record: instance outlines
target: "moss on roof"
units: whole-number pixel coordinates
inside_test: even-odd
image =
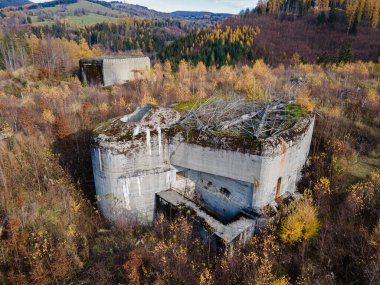
[[[157,127],[165,136],[169,141],[179,135],[181,140],[191,144],[196,144],[206,147],[246,152],[254,154],[261,153],[264,146],[272,145],[272,148],[277,148],[276,144],[281,144],[281,140],[288,141],[294,140],[304,133],[315,115],[306,112],[298,105],[293,102],[273,102],[269,103],[240,101],[235,99],[221,98],[215,97],[211,99],[198,100],[182,103],[171,108],[154,107],[150,106],[149,110],[142,114],[137,121],[129,122],[128,120],[143,110],[146,106],[139,108],[132,114],[112,119],[97,126],[93,132],[95,143],[116,143],[122,145],[130,141],[145,141],[147,128],[153,135],[157,135]],[[254,136],[255,131],[261,127],[264,127],[258,136]],[[271,123],[277,126],[276,132],[270,129]],[[210,112],[208,109],[198,111],[209,103]],[[242,106],[242,110],[231,108],[228,104],[237,107]],[[270,115],[266,114],[267,110],[271,110]],[[257,118],[253,111],[257,109]],[[180,118],[179,112],[185,115]],[[226,108],[219,111],[219,107]],[[231,115],[227,112],[231,109]],[[215,118],[216,123],[211,121]],[[268,115],[268,122],[265,120]],[[261,121],[265,121],[263,125]]]

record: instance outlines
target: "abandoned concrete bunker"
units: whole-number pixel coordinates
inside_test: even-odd
[[[115,84],[122,84],[127,81],[131,81],[143,77],[143,72],[150,69],[150,60],[148,57],[140,56],[129,56],[127,57],[105,57],[97,58],[81,59],[79,63],[80,67],[80,78],[83,83],[93,85],[102,85],[106,87]]]
[[[227,244],[247,241],[262,223],[264,208],[269,207],[275,208],[280,199],[294,195],[302,170],[307,158],[311,142],[314,124],[314,115],[303,112],[300,107],[291,102],[256,103],[242,98],[221,98],[215,97],[202,102],[178,105],[172,108],[157,107],[149,105],[142,106],[131,114],[112,119],[95,127],[91,153],[96,190],[99,200],[99,208],[104,217],[113,223],[121,223],[136,218],[141,221],[152,221],[156,213],[162,211],[166,213],[174,211],[190,214],[192,219],[203,226],[204,231]]]

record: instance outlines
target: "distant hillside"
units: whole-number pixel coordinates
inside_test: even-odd
[[[200,12],[194,11],[176,11],[169,14],[173,17],[185,19],[189,21],[193,21],[204,22],[204,26],[208,26],[207,25],[216,23],[226,19],[232,16],[232,14],[220,13],[215,13],[199,11]]]
[[[277,17],[268,15],[258,15],[254,14],[247,17],[235,17],[228,19],[222,23],[222,26],[229,26],[233,27],[245,25],[259,28],[252,47],[252,53],[255,58],[263,58],[269,63],[275,65],[280,63],[289,64],[299,56],[299,60],[309,63],[324,62],[338,62],[345,56],[351,56],[351,60],[377,61],[380,55],[380,28],[374,28],[368,23],[363,22],[357,29],[357,33],[347,33],[347,25],[343,14],[336,14],[332,22],[327,18],[322,21],[314,14],[310,14],[302,18],[294,19],[285,15]]]
[[[178,20],[182,20],[187,22],[191,22],[199,27],[204,27],[211,24],[221,21],[233,15],[230,14],[220,13],[205,12],[201,11],[200,12],[186,11],[178,11],[170,13],[165,13],[156,11],[140,5],[126,4],[119,2],[111,2],[113,8],[123,12],[130,16],[135,17],[133,16],[144,18],[152,19],[173,18]]]
[[[204,25],[206,21],[188,21],[182,18],[174,18],[168,14],[157,12],[141,6],[92,0],[88,1],[82,0],[59,0],[48,2],[26,6],[21,10],[10,7],[0,20],[0,24],[4,30],[13,31],[19,30],[30,31],[40,38],[44,35],[75,40],[85,39],[90,46],[97,45],[102,46],[107,52],[123,52],[133,50],[140,50],[148,54],[154,54],[170,43],[178,38],[186,35],[193,30]],[[125,11],[116,7],[120,6],[130,8]],[[143,18],[137,15],[145,15]]]
[[[232,16],[232,14],[222,13],[216,13],[200,11],[176,11],[169,14],[180,17],[208,17],[213,16],[228,17]]]
[[[151,19],[161,19],[169,16],[168,15],[168,14],[156,11],[143,6],[118,2],[111,2],[113,8],[124,13],[125,14],[132,17],[137,17]]]
[[[92,25],[97,23],[101,23],[105,21],[116,22],[117,19],[124,17],[135,17],[153,20],[158,20],[173,19],[177,21],[183,21],[185,25],[201,28],[228,18],[230,14],[216,14],[209,12],[192,12],[182,11],[171,13],[165,13],[156,11],[140,5],[129,4],[118,1],[109,2],[96,0],[57,0],[41,3],[34,3],[26,7],[26,14],[31,17],[33,25],[41,25],[50,24],[57,20],[62,20],[70,23],[82,25]],[[6,0],[6,2],[14,3],[18,1],[22,4],[31,3],[26,0]]]
[[[255,59],[262,58],[271,65],[283,64],[287,65],[301,62],[308,63],[340,63],[358,60],[369,61],[377,61],[380,55],[380,29],[378,24],[380,17],[380,0],[352,0],[330,1],[296,0],[260,0],[253,10],[248,9],[243,11],[237,16],[229,17],[215,25],[214,31],[206,31],[212,34],[217,30],[225,31],[246,28],[254,28],[255,32],[253,43],[244,41],[236,42],[235,37],[218,39],[220,32],[206,41],[201,33],[189,35],[172,43],[160,53],[162,59],[177,63],[182,59],[188,59],[196,62],[202,60],[208,65],[212,64],[220,65],[224,62],[232,64],[241,64],[252,63]],[[199,12],[179,12],[173,13],[177,16],[195,17],[207,16],[207,13]],[[233,45],[228,48],[229,42]]]
[[[2,8],[10,6],[19,6],[28,4],[33,3],[27,0],[0,0],[0,8]]]
[[[101,23],[105,21],[109,21],[113,22],[127,15],[119,11],[112,8],[111,4],[107,2],[78,0],[58,0],[54,1],[36,4],[29,6],[28,9],[27,14],[32,17],[32,25],[41,25],[50,24],[58,19],[69,23],[80,25],[92,25],[97,23]],[[107,4],[109,5],[103,5],[103,3]]]
[[[255,59],[262,58],[268,63],[275,66],[279,64],[287,65],[298,62],[311,63],[335,63],[354,60],[375,61],[380,57],[380,28],[374,28],[368,23],[364,22],[358,26],[356,33],[347,33],[347,25],[343,14],[336,13],[332,22],[327,17],[323,20],[311,13],[301,18],[295,18],[285,14],[277,16],[269,15],[259,15],[252,13],[251,14],[231,17],[208,29],[179,39],[172,43],[160,53],[162,60],[170,59],[173,63],[177,63],[182,59],[190,60],[195,63],[201,60],[207,65],[240,64],[252,63]],[[219,31],[232,31],[238,29],[244,30],[255,29],[249,35],[249,40],[237,38],[240,34],[220,38],[223,34]],[[211,34],[216,36],[206,37],[205,34]]]
[[[29,6],[28,9],[30,10],[34,9],[51,7],[55,7],[59,5],[61,6],[63,5],[67,5],[75,3],[76,3],[80,0],[55,0],[46,2],[38,3],[34,3],[34,4]]]

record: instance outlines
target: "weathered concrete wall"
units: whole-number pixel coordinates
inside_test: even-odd
[[[221,150],[189,144],[179,141],[175,142],[170,160],[174,166],[195,170],[200,172],[246,182],[252,184],[253,194],[251,207],[254,209],[259,209],[269,204],[274,203],[277,190],[279,190],[278,196],[282,195],[286,192],[293,193],[296,189],[296,183],[299,178],[300,172],[306,161],[310,146],[314,124],[313,118],[308,125],[306,130],[294,140],[282,141],[278,149],[264,150],[262,151],[267,154],[261,156],[233,151]],[[225,184],[225,188],[233,194],[240,187]],[[219,198],[217,202],[224,203]]]
[[[176,121],[175,113],[170,115],[168,119],[163,119],[166,111],[160,112],[145,106],[132,114],[115,120],[112,124],[125,124],[126,128],[133,129],[133,138],[124,142],[122,138],[108,137],[104,133],[98,136],[93,145],[91,154],[96,190],[99,200],[99,207],[102,213],[108,220],[119,223],[128,220],[131,216],[138,217],[140,221],[152,221],[154,212],[155,193],[169,189],[176,172],[170,165],[169,147],[166,142],[165,135],[161,133],[161,127],[172,120]],[[152,120],[158,121],[155,129],[148,128],[149,120],[144,121],[144,116],[150,116]]]
[[[201,196],[204,207],[214,214],[217,217],[224,222],[228,222],[236,217],[241,211],[243,209],[250,207],[252,202],[252,196],[253,188],[251,183],[229,179],[224,177],[212,175],[205,173],[200,173],[200,180],[198,180],[196,190]]]
[[[168,156],[166,152],[159,154],[158,148],[154,147],[157,137],[152,137],[152,148],[150,154],[147,146],[145,152],[141,153],[135,153],[134,155],[113,153],[108,149],[93,148],[91,152],[96,190],[99,200],[99,206],[101,211],[106,218],[114,222],[122,222],[127,217],[132,215],[144,221],[148,221],[153,219],[155,193],[169,189],[171,180],[176,172],[170,168],[169,164],[165,162]]]
[[[192,218],[201,222],[204,230],[210,231],[206,234],[215,235],[226,244],[232,245],[233,242],[244,244],[249,241],[255,231],[256,221],[245,217],[240,217],[234,221],[228,224],[223,223],[198,207],[195,203],[185,198],[177,192],[172,190],[164,191],[157,194],[160,204],[169,204],[174,207],[183,209],[186,213],[189,208],[196,215],[192,215]]]
[[[104,86],[109,86],[115,84],[122,84],[126,82],[126,81],[130,81],[135,80],[135,76],[139,76],[138,71],[143,71],[150,70],[150,59],[147,57],[135,57],[137,58],[114,59],[103,59],[103,78]]]
[[[168,128],[179,119],[179,114],[172,109],[145,107],[136,110],[133,114],[119,118],[99,127],[105,131],[100,133],[92,149],[92,158],[96,189],[100,199],[99,206],[104,216],[111,221],[118,222],[125,220],[125,216],[133,215],[147,221],[153,219],[156,193],[171,189],[192,201],[200,204],[221,221],[226,223],[235,218],[242,210],[251,209],[258,211],[267,205],[275,203],[275,197],[294,192],[301,170],[307,159],[311,141],[314,123],[314,118],[306,118],[293,128],[292,133],[285,132],[277,137],[266,139],[260,155],[206,147],[187,143],[178,134],[170,138],[161,129]],[[122,130],[120,134],[115,134],[115,130]]]
[[[186,178],[179,181],[172,182],[171,187],[184,196],[192,200],[199,200],[199,203],[221,221],[228,222],[237,216],[241,211],[243,209],[251,207],[253,191],[253,187],[252,183],[230,179],[225,177],[210,174],[189,169],[184,169],[176,167]],[[193,189],[193,191],[188,192]]]
[[[262,158],[260,175],[258,179],[255,183],[258,184],[253,194],[253,199],[252,208],[261,208],[269,204],[273,204],[276,196],[277,186],[279,186],[279,196],[283,196],[286,192],[292,194],[296,191],[296,184],[300,179],[302,169],[306,162],[309,153],[314,127],[314,119],[313,117],[306,130],[294,140],[284,141],[279,145],[281,148],[281,154],[274,156],[263,156]]]

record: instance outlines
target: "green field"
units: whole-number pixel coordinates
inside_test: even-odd
[[[77,25],[93,25],[97,23],[101,23],[107,21],[115,22],[121,17],[125,15],[125,14],[119,11],[113,10],[98,4],[92,3],[84,0],[80,0],[76,3],[63,6],[50,7],[41,9],[34,10],[37,12],[41,11],[48,12],[52,12],[55,14],[59,15],[61,19],[67,19],[71,23]],[[31,16],[33,25],[37,26],[53,24],[51,23],[55,22],[51,20],[39,21],[37,16]],[[78,9],[84,9],[88,14],[81,16],[75,16],[74,11]],[[107,13],[107,16],[96,14],[98,13]]]
[[[105,16],[100,15],[92,13],[89,13],[89,14],[82,16],[69,16],[65,18],[70,22],[70,23],[80,25],[93,25],[97,23],[101,23],[106,21],[115,22],[119,19],[118,18]]]
[[[74,10],[79,9],[84,9],[88,11],[89,12],[95,13],[98,12],[111,14],[115,16],[118,16],[123,15],[121,12],[114,10],[111,9],[98,4],[93,3],[83,0],[81,0],[76,3],[72,4],[66,6],[67,11],[70,12],[74,12]]]
[[[44,21],[38,21],[38,17],[36,16],[31,16],[32,24],[34,26],[38,26],[49,25],[53,23],[55,22],[49,19],[47,19]]]

